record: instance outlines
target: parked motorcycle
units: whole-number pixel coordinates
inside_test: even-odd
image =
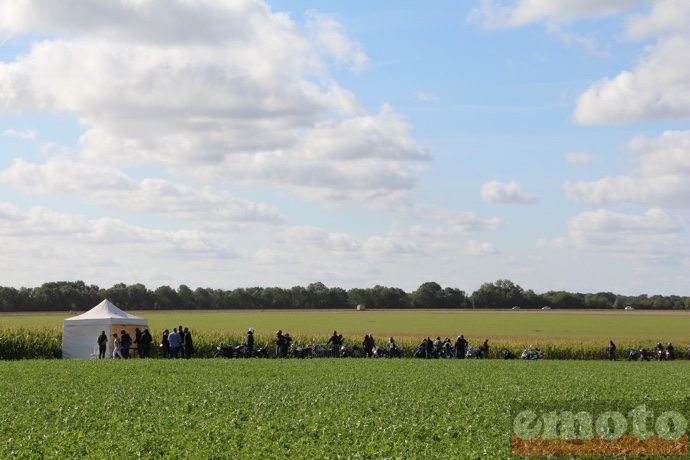
[[[502,355],[503,359],[508,360],[516,359],[516,354],[509,350],[505,349],[503,349],[501,353],[501,357]]]
[[[631,361],[636,361],[639,359],[640,355],[640,353],[636,350],[632,348],[630,348],[629,351],[628,360]]]
[[[353,357],[351,358],[357,357],[358,351],[359,351],[359,347],[355,345],[353,346],[342,345],[340,350],[341,356],[342,357]]]
[[[485,357],[483,348],[482,347],[476,348],[475,349],[472,345],[468,345],[468,348],[465,357],[468,359],[482,359]]]
[[[424,346],[422,345],[418,345],[415,350],[414,355],[415,358],[419,358],[424,359],[426,358],[426,350]],[[690,346],[689,348],[689,356],[690,354]]]
[[[643,347],[642,346],[639,350],[639,354],[641,362],[642,361],[650,361],[651,359],[651,357],[648,351]]]
[[[218,346],[216,351],[213,357],[220,358],[268,358],[268,351],[266,347],[255,349],[250,352],[247,344],[242,344],[237,346],[223,345]]]
[[[537,347],[534,351],[530,349],[524,349],[521,355],[521,359],[526,360],[539,360],[543,358],[542,351],[538,348]]]

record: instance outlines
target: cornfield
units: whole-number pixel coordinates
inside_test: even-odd
[[[62,355],[62,332],[60,328],[40,327],[0,327],[0,360],[45,359],[59,359]],[[597,360],[608,359],[607,341],[560,339],[554,339],[547,341],[537,341],[527,338],[519,340],[495,338],[490,340],[489,358],[502,359],[502,349],[507,349],[519,356],[523,350],[540,348],[545,359],[560,360]],[[214,331],[193,332],[195,358],[212,358],[218,345],[238,345],[244,342],[246,337],[242,334],[233,334]],[[617,344],[617,359],[627,359],[629,347],[638,350],[641,345],[651,351],[655,344],[647,341],[622,341]],[[422,341],[423,337],[415,338],[404,337],[396,340],[398,346],[404,349],[405,357],[412,357],[416,348]],[[321,335],[298,335],[293,337],[293,344],[308,346],[312,344],[325,344],[329,337]],[[269,351],[269,356],[274,357],[274,336],[267,334],[257,334],[255,338],[255,348],[266,346]],[[157,345],[162,332],[153,330],[155,348],[152,353],[153,358],[162,356]],[[355,345],[361,347],[361,338],[352,339],[345,337],[345,343],[350,346]],[[676,359],[687,359],[686,350],[676,349]],[[381,337],[376,344],[385,349],[388,341]],[[478,347],[483,340],[470,340],[471,345]]]

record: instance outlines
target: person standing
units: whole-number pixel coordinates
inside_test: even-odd
[[[129,359],[130,357],[130,348],[132,341],[131,337],[125,330],[121,330],[121,344],[122,348],[121,349],[123,358],[125,359]]]
[[[281,358],[284,345],[285,345],[285,339],[283,335],[282,330],[278,330],[276,334],[276,340],[275,338],[276,347],[275,351],[276,355],[277,358]]]
[[[170,352],[169,359],[178,359],[179,350],[181,345],[181,338],[176,328],[174,328],[172,333],[168,334],[168,339],[170,348]]]
[[[145,328],[142,334],[141,339],[142,346],[143,350],[142,355],[143,358],[151,358],[150,354],[151,344],[153,342],[153,338],[148,328]]]
[[[185,327],[183,336],[184,336],[183,343],[184,341],[184,353],[185,359],[190,359],[194,351],[193,344],[193,342],[191,332],[187,327],[186,329]]]
[[[289,333],[285,333],[284,336],[284,340],[285,342],[282,348],[281,353],[283,358],[287,358],[288,356],[288,351],[291,345],[292,339]]]
[[[105,335],[105,331],[102,331],[97,340],[97,342],[99,349],[99,359],[105,359],[106,355],[106,351],[108,339],[106,333]]]
[[[142,338],[142,332],[139,328],[135,328],[135,338],[134,343],[137,347],[137,354],[141,359],[143,356],[143,349],[141,340]]]
[[[340,352],[340,348],[342,344],[342,336],[338,335],[337,331],[333,331],[333,333],[332,337],[328,340],[326,345],[332,344],[332,356],[334,357],[338,357]]]
[[[120,357],[118,358],[123,358],[121,351],[121,338],[117,336],[119,335],[117,333],[113,333],[114,343],[114,347],[112,357],[115,358]]]
[[[465,340],[464,335],[459,335],[455,343],[456,358],[459,359],[464,359],[466,354],[466,349],[468,344],[469,343]]]
[[[607,348],[610,362],[611,361],[615,361],[615,356],[616,346],[612,340],[609,343]]]
[[[397,356],[398,355],[397,350],[398,352],[398,349],[393,337],[389,337],[389,358],[393,358]]]
[[[254,335],[255,329],[251,326],[248,330],[246,343],[249,356],[253,355],[254,345]]]
[[[164,358],[168,358],[169,356],[170,350],[170,346],[168,338],[169,334],[169,330],[165,329],[162,335],[161,340],[162,357]]]

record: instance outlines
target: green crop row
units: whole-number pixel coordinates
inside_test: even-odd
[[[501,361],[355,360],[134,360],[123,362],[108,360],[37,361],[31,362],[0,362],[0,458],[120,458],[195,459],[290,458],[355,459],[440,458],[479,459],[510,458],[515,405],[537,411],[558,402],[563,409],[579,411],[584,400],[607,403],[607,408],[627,413],[627,408],[662,400],[688,418],[685,386],[689,363],[681,362],[665,366],[642,366],[630,363],[544,361],[523,363]]]
[[[62,334],[60,328],[40,327],[0,327],[0,360],[41,359],[61,358]],[[573,339],[567,339],[538,341],[534,339],[518,340],[497,339],[490,339],[490,359],[502,359],[502,350],[507,349],[519,356],[523,350],[540,348],[545,359],[570,360],[591,360],[608,359],[606,341],[580,341]],[[246,335],[214,331],[193,331],[195,358],[209,358],[213,357],[219,345],[238,345],[245,342]],[[641,345],[651,350],[655,344],[648,340],[618,342],[617,359],[627,359],[629,348],[639,349]],[[404,337],[396,340],[397,345],[403,349],[406,357],[413,357],[416,347],[421,344],[423,337],[415,338]],[[298,335],[293,336],[293,343],[303,346],[314,344],[324,344],[329,340],[327,335]],[[275,356],[275,344],[273,335],[257,334],[255,341],[255,348],[267,346],[270,358]],[[152,331],[154,338],[154,346],[153,357],[162,357],[159,341],[160,331]],[[344,337],[347,345],[361,347],[363,338]],[[687,359],[687,349],[678,347],[676,351],[677,359]],[[386,337],[377,338],[377,345],[385,349],[388,345]],[[470,339],[470,344],[477,348],[484,341],[480,339]]]

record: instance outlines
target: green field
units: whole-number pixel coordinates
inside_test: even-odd
[[[690,362],[654,363],[545,361],[345,360],[180,360],[28,361],[0,362],[0,458],[65,458],[248,459],[334,459],[338,458],[393,459],[485,459],[510,458],[513,404],[543,404],[553,401],[597,400],[620,407],[655,401],[671,403],[687,417],[687,380]]]
[[[295,335],[329,335],[334,329],[346,336],[360,337],[369,332],[380,338],[389,336],[419,338],[429,335],[454,337],[460,334],[476,339],[484,338],[529,339],[548,341],[569,340],[638,340],[645,343],[670,342],[684,343],[689,340],[690,312],[593,312],[523,311],[369,311],[365,312],[343,311],[230,311],[166,312],[152,311],[131,313],[148,318],[150,327],[156,331],[183,325],[194,331],[220,331],[239,335],[254,326],[259,334],[272,334],[279,329]],[[65,314],[38,314],[0,314],[0,323],[7,326],[42,326],[61,327]]]

